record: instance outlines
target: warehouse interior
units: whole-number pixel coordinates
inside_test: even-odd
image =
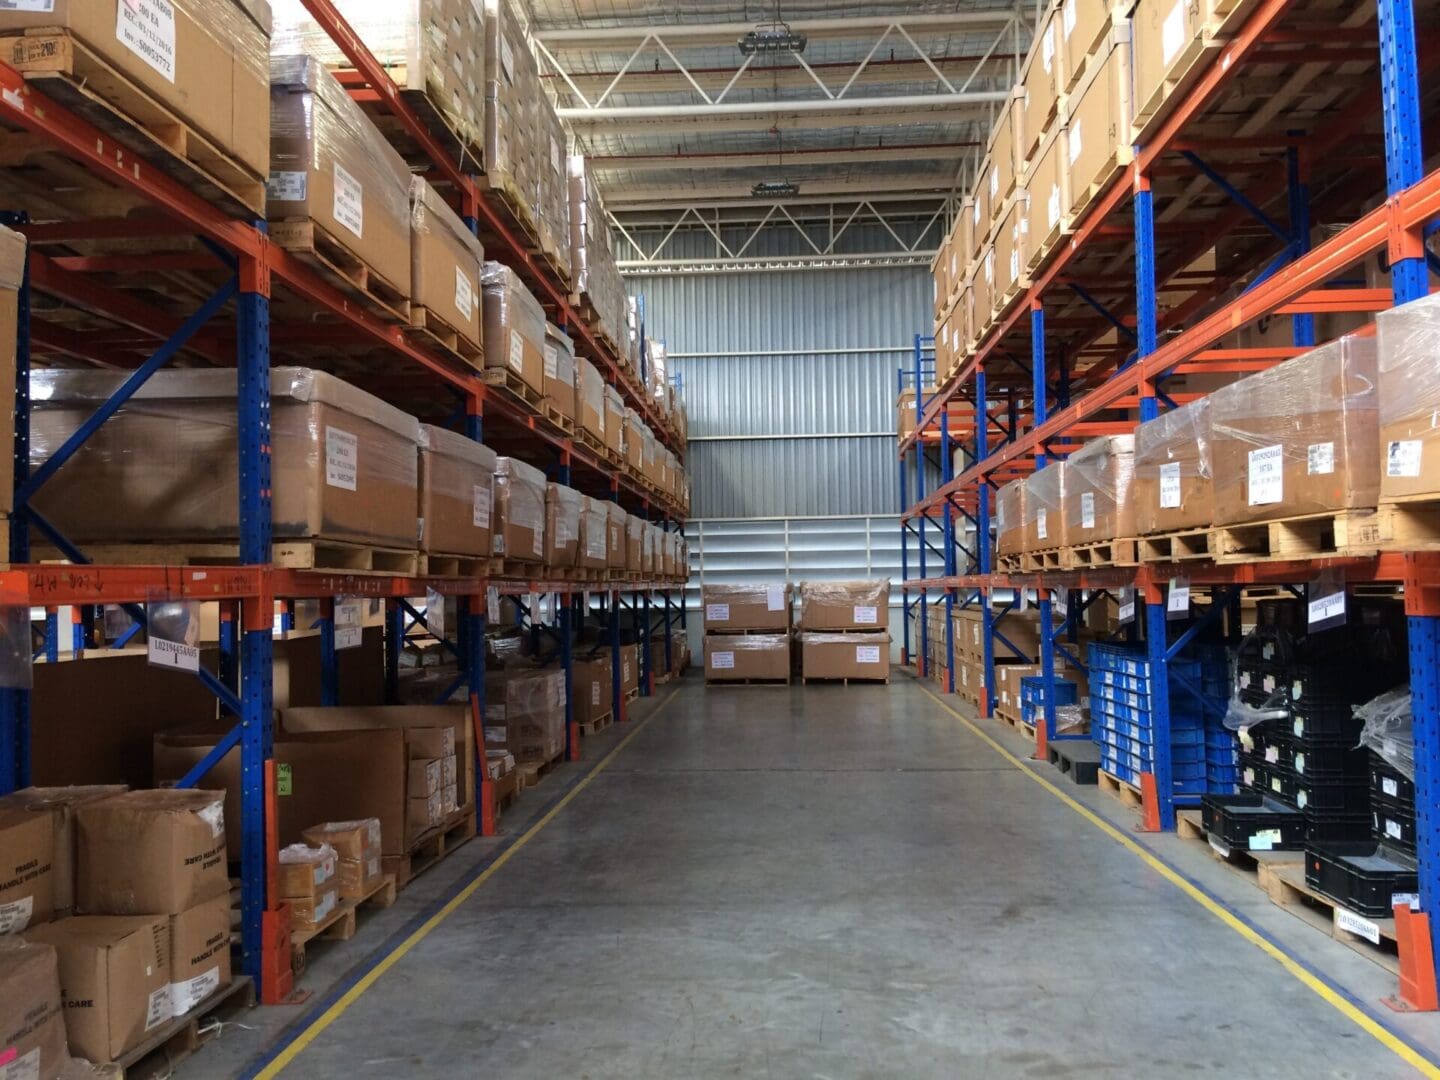
[[[544,0],[0,0],[0,382],[13,465],[0,478],[0,1080],[269,1080],[274,1077],[1110,1076],[1201,1071],[1255,1077],[1440,1077],[1440,994],[1430,912],[1440,891],[1440,165],[1434,153],[1440,9],[1424,0],[930,0],[874,3]]]

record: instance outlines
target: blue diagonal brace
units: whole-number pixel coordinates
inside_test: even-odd
[[[1135,329],[1126,325],[1117,316],[1085,289],[1078,284],[1071,282],[1070,287],[1079,298],[1098,313],[1118,331],[1133,341],[1137,341],[1138,337]]]
[[[175,784],[179,788],[192,788],[232,750],[239,745],[242,729],[241,724],[236,724],[222,737],[220,741]]]
[[[412,616],[414,623],[420,626],[439,641],[443,647],[458,659],[464,659],[457,645],[442,635],[434,633],[430,628],[423,615],[414,608],[407,600],[401,599],[399,602],[402,609]]]
[[[1290,233],[1276,222],[1214,169],[1206,163],[1193,151],[1182,151],[1181,155],[1231,199],[1287,245],[1287,250],[1292,238]]]
[[[1194,621],[1166,651],[1165,657],[1167,661],[1175,659],[1198,635],[1208,628],[1216,624],[1223,615],[1230,599],[1238,591],[1235,587],[1224,590],[1223,598],[1211,604],[1209,611],[1199,619]]]

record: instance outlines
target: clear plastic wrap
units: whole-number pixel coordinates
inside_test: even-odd
[[[627,536],[629,514],[617,503],[608,501],[605,505],[607,517],[607,565],[610,569],[623,570],[627,565]]]
[[[608,565],[608,532],[609,514],[606,502],[586,496],[583,502],[579,556],[579,565],[586,568],[603,569]]]
[[[789,680],[791,671],[791,654],[790,639],[788,633],[730,634],[707,634],[704,638],[705,679],[712,682],[737,681],[752,679]]]
[[[509,369],[539,394],[544,393],[544,349],[546,337],[546,323],[544,310],[515,273],[503,263],[491,261],[484,264],[482,274],[485,364],[487,368]]]
[[[485,557],[492,552],[492,516],[497,455],[488,447],[451,431],[423,424],[420,433],[418,480],[418,528],[421,550],[429,553]]]
[[[521,763],[551,760],[563,750],[565,737],[564,722],[565,676],[562,670],[527,667],[501,668],[486,673],[485,737],[486,749],[506,749]]]
[[[1024,531],[1025,550],[1038,551],[1060,547],[1067,543],[1065,536],[1063,507],[1066,490],[1066,462],[1053,461],[1026,478],[1023,505],[1025,522]]]
[[[1413,781],[1415,773],[1415,750],[1413,728],[1413,696],[1409,686],[1401,686],[1385,692],[1361,705],[1352,707],[1354,715],[1365,722],[1360,737],[1360,745],[1369,749]]]
[[[598,369],[587,359],[578,356],[575,361],[577,370],[576,385],[576,396],[578,407],[577,419],[582,429],[588,432],[602,443],[606,441],[606,389],[604,380]]]
[[[644,425],[634,408],[624,407],[621,446],[621,451],[627,463],[634,469],[638,471],[643,465],[644,437]]]
[[[1211,525],[1214,515],[1213,471],[1211,453],[1211,399],[1207,396],[1160,415],[1157,419],[1140,424],[1136,430],[1133,487],[1137,532],[1144,534]]]
[[[718,644],[722,644],[725,649],[736,651],[752,650],[757,651],[769,651],[781,648],[788,649],[789,639],[788,634],[748,634],[744,635],[720,635],[707,638],[707,642],[713,641]]]
[[[626,522],[626,570],[633,572],[639,572],[643,570],[645,523],[641,518],[634,515],[627,515]]]
[[[648,357],[649,361],[647,373],[649,380],[651,397],[667,411],[669,403],[669,366],[667,349],[663,342],[647,339]]]
[[[642,571],[648,574],[655,574],[660,570],[659,561],[657,557],[659,548],[659,530],[657,526],[648,522],[643,525],[642,536]]]
[[[1065,460],[1066,471],[1063,518],[1067,545],[1134,537],[1136,533],[1132,488],[1134,468],[1134,435],[1116,435],[1093,439]]]
[[[1440,353],[1440,294],[1434,294],[1379,313],[1376,317],[1378,355],[1379,417],[1382,460],[1380,495],[1383,499],[1440,493],[1440,374],[1434,360]]]
[[[479,347],[482,340],[482,306],[479,283],[485,254],[479,240],[430,184],[419,175],[411,179],[411,270],[413,303],[458,333],[472,346]]]
[[[1089,724],[1083,705],[1057,705],[1055,710],[1056,722],[1056,732],[1062,734],[1070,734],[1083,733],[1088,730]]]
[[[606,446],[619,454],[621,447],[621,433],[624,425],[625,407],[622,395],[617,387],[608,385],[604,389],[605,410],[604,431],[604,441]]]
[[[336,8],[376,59],[405,90],[423,92],[467,155],[479,155],[484,132],[485,69],[483,16],[477,4],[463,0],[334,0]],[[301,0],[272,0],[276,51],[312,53],[331,68],[346,69],[352,65],[328,33],[313,21]]]
[[[563,416],[572,420],[576,419],[577,387],[576,358],[572,339],[556,326],[548,322],[545,326],[545,340],[543,348],[544,402]]]
[[[308,218],[407,299],[411,295],[410,172],[402,158],[319,60],[311,55],[272,53],[270,58],[272,155],[267,192],[267,217],[277,225],[272,231],[283,243],[284,222]]]
[[[495,480],[494,520],[492,546],[494,554],[522,561],[541,561],[545,555],[545,527],[547,492],[547,482],[543,473],[531,466],[512,458],[501,456],[497,458]]]
[[[546,548],[546,566],[559,568],[572,567],[577,563],[580,533],[580,522],[585,496],[564,484],[548,483],[546,495],[546,532],[548,540]]]
[[[799,625],[805,630],[883,630],[888,626],[889,578],[845,581],[803,581],[799,583]]]
[[[570,155],[567,166],[570,215],[570,241],[572,272],[576,290],[585,296],[597,314],[602,333],[616,344],[625,340],[627,303],[624,281],[617,269],[611,244],[607,217],[599,189],[583,156]]]
[[[157,371],[36,495],[35,506],[76,542],[230,541],[238,539],[237,409],[235,372],[215,369]],[[415,548],[419,423],[414,418],[334,376],[309,369],[282,367],[271,369],[272,527],[276,539],[315,537]],[[128,376],[110,371],[49,369],[31,374],[31,463],[47,460]]]
[[[1017,554],[1025,550],[1025,507],[1026,485],[1025,480],[1019,479],[1006,484],[995,493],[995,520],[996,554],[1003,556]]]
[[[1211,456],[1214,475],[1214,523],[1227,524],[1375,506],[1379,494],[1377,354],[1375,338],[1347,336],[1215,391],[1211,396]]]

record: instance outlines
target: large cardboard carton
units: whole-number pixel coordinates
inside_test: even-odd
[[[491,261],[484,264],[482,275],[485,365],[487,369],[508,371],[540,399],[545,393],[545,364],[546,322],[543,308],[516,274],[505,264]]]
[[[1378,357],[1380,446],[1382,465],[1380,497],[1385,500],[1430,497],[1440,494],[1440,430],[1435,421],[1440,412],[1440,377],[1435,364],[1440,333],[1440,298],[1434,294],[1376,315]]]
[[[334,912],[339,900],[338,859],[333,849],[327,846],[315,847],[301,843],[282,848],[279,854],[279,870],[276,888],[278,895],[290,905],[293,925],[301,929],[315,929]]]
[[[545,565],[556,570],[572,568],[577,564],[579,551],[580,521],[585,497],[571,487],[548,482],[546,493],[546,542]]]
[[[414,175],[410,186],[412,324],[423,318],[426,328],[442,336],[448,328],[459,339],[456,351],[479,369],[484,363],[477,356],[483,340],[480,276],[485,254],[479,240],[426,180]],[[423,308],[423,317],[416,309]]]
[[[258,0],[133,0],[119,5],[88,0],[46,0],[40,3],[10,4],[0,11],[0,33],[25,33],[6,43],[6,51],[21,67],[84,74],[74,61],[82,50],[93,53],[124,78],[122,84],[94,78],[86,80],[88,89],[126,113],[133,100],[124,84],[138,88],[206,136],[258,180],[268,175],[268,59],[270,48],[270,15],[268,5]],[[37,32],[44,27],[67,31],[62,37]]]
[[[492,552],[509,560],[525,562],[543,562],[546,553],[545,538],[547,483],[544,474],[532,466],[512,458],[502,456],[497,459],[495,479],[494,519],[492,529]]]
[[[1063,504],[1066,487],[1065,461],[1055,461],[1025,479],[1024,509],[1025,513],[1025,551],[1039,551],[1064,546],[1067,542],[1064,525]]]
[[[604,446],[617,455],[622,452],[621,440],[625,419],[625,407],[622,395],[617,387],[607,385],[604,392],[605,408],[604,433]]]
[[[790,585],[784,583],[772,585],[725,585],[707,584],[701,592],[704,611],[704,629],[706,633],[740,630],[788,630],[790,625],[792,593]]]
[[[802,673],[805,679],[858,679],[888,682],[890,658],[888,634],[816,632],[811,631],[800,634]]]
[[[639,682],[638,647],[633,644],[620,646],[621,664],[621,684],[622,696],[638,689]]]
[[[577,549],[577,565],[584,569],[603,570],[608,567],[609,510],[605,501],[582,495],[582,507],[580,517],[580,532]]]
[[[1136,529],[1132,488],[1134,465],[1134,435],[1115,435],[1093,439],[1065,460],[1065,481],[1063,495],[1064,543],[1070,546],[1136,536]]]
[[[871,579],[856,581],[801,582],[799,586],[799,626],[806,630],[837,630],[878,631],[887,629],[890,579]]]
[[[605,382],[598,369],[587,358],[577,357],[575,386],[576,398],[575,410],[580,430],[588,434],[599,444],[606,445],[605,417],[606,413]]]
[[[1123,26],[1112,30],[1108,48],[1086,74],[1067,100],[1066,116],[1065,160],[1069,175],[1065,216],[1073,217],[1083,213],[1101,185],[1130,162],[1131,86],[1130,76],[1131,50],[1126,31]]]
[[[1020,74],[1019,128],[1017,141],[1021,161],[1030,157],[1054,114],[1063,86],[1063,46],[1060,22],[1052,6],[1043,16]]]
[[[82,805],[77,812],[77,874],[76,907],[81,913],[117,915],[178,913],[229,890],[223,793],[194,789],[168,789],[130,792]]]
[[[742,681],[751,679],[788,680],[791,669],[790,637],[787,631],[774,634],[706,634],[704,639],[705,661],[705,677],[708,682]]]
[[[575,661],[573,665],[571,693],[572,715],[577,723],[591,723],[613,712],[613,681],[611,657],[604,651],[592,657]]]
[[[566,736],[564,710],[565,680],[563,671],[514,668],[504,668],[486,674],[485,736],[488,750],[502,748],[510,752],[518,763],[548,762],[563,751]]]
[[[100,428],[36,496],[40,510],[76,542],[238,541],[236,382],[233,370],[164,370],[153,375],[120,412]],[[326,373],[308,368],[271,368],[272,531],[275,538],[323,538],[415,549],[418,422],[408,414]],[[105,371],[49,370],[32,374],[32,462],[43,462],[119,387],[125,375]]]
[[[1163,97],[1165,82],[1183,61],[1194,56],[1191,44],[1203,34],[1205,17],[1203,5],[1192,0],[1138,0],[1131,15],[1130,24],[1133,36],[1134,62],[1134,97],[1137,113],[1149,114]]]
[[[1111,5],[1105,0],[1063,0],[1058,21],[1062,40],[1064,89],[1072,89],[1092,61],[1092,54],[1103,51],[1103,46],[1111,27]]]
[[[54,841],[51,875],[53,891],[53,910],[58,918],[71,913],[74,907],[75,845],[74,811],[81,804],[125,792],[125,785],[90,785],[64,787],[28,788],[0,798],[0,813],[9,810],[19,810],[48,815],[52,818]]]
[[[1016,479],[997,490],[995,501],[996,554],[1002,556],[1018,554],[1027,550],[1027,516],[1025,502],[1027,487],[1025,479]]]
[[[626,468],[637,475],[643,470],[644,446],[646,428],[638,413],[627,405],[623,412],[621,448]]]
[[[18,808],[0,808],[0,936],[21,933],[29,927],[51,920],[54,910],[54,877],[55,827],[52,814],[34,813]]]
[[[1376,506],[1380,485],[1376,340],[1372,337],[1347,336],[1223,388],[1211,395],[1212,457],[1216,524],[1240,523]]]
[[[16,937],[0,937],[0,1050],[8,1059],[3,1066],[7,1077],[48,1079],[56,1076],[69,1056],[61,998],[57,953],[53,946]]]
[[[1039,268],[1056,248],[1067,225],[1067,216],[1070,206],[1070,172],[1067,159],[1068,143],[1068,128],[1057,122],[1049,130],[1037,150],[1028,170],[1026,181],[1027,197],[1025,201],[1026,264],[1031,271]]]
[[[184,1015],[231,982],[230,931],[230,900],[227,894],[201,903],[169,918],[170,942],[170,991],[172,1008],[176,1017]]]
[[[380,295],[377,277],[402,301],[412,294],[410,171],[401,157],[319,59],[307,54],[270,55],[270,126],[271,156],[267,208],[271,234],[282,246],[317,247],[328,255],[323,241],[310,239],[314,231],[367,267],[370,289]]]
[[[94,1062],[114,1061],[172,1018],[170,986],[171,956],[169,917],[162,916],[77,916],[34,929],[28,937],[56,949],[67,1039],[71,1051]]]
[[[573,422],[577,417],[577,368],[573,342],[568,335],[547,321],[545,328],[545,340],[543,348],[544,386],[543,402],[547,408],[564,419]]]
[[[1214,493],[1212,455],[1211,400],[1208,396],[1189,403],[1138,426],[1135,435],[1135,464],[1133,484],[1137,530],[1143,535],[1210,525],[1214,519]]]
[[[418,467],[418,525],[421,550],[429,553],[489,557],[493,544],[492,524],[494,489],[497,455],[489,448],[473,440],[439,427],[423,424],[420,431]]]
[[[607,518],[607,568],[613,571],[626,569],[628,548],[627,535],[629,514],[617,503],[611,502],[606,504]]]

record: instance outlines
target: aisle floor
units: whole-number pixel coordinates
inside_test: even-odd
[[[478,888],[306,1042],[283,1075],[313,1077],[941,1077],[1177,1075],[1388,1077],[1416,1075],[1394,1052],[1024,770],[1035,769],[1128,832],[1135,816],[1106,797],[1000,753],[1026,745],[995,722],[978,721],[986,740],[910,678],[899,674],[890,687],[705,688],[694,675],[662,694],[599,772],[524,838]],[[1433,1049],[1440,1021],[1430,1017],[1383,1017],[1377,998],[1393,989],[1394,976],[1267,903],[1259,891],[1209,859],[1200,845],[1166,837],[1144,842],[1411,1043]],[[217,1076],[227,1059],[261,1049],[240,1033],[194,1057],[179,1077]]]

